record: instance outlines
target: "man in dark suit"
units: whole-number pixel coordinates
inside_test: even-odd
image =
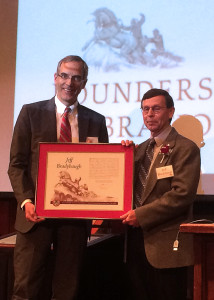
[[[72,138],[72,142],[94,142],[108,143],[108,135],[104,116],[83,106],[78,103],[77,97],[86,84],[88,72],[88,65],[78,56],[67,56],[58,63],[57,70],[54,76],[56,95],[52,99],[24,105],[20,113],[15,126],[11,147],[10,163],[8,172],[18,205],[15,227],[17,231],[17,237],[14,255],[14,262],[15,278],[13,299],[42,299],[41,287],[44,280],[46,263],[52,244],[54,252],[54,261],[52,285],[52,299],[71,300],[76,298],[79,280],[80,272],[87,243],[88,231],[88,222],[84,220],[65,220],[61,219],[55,220],[45,220],[38,217],[35,211],[34,201],[38,159],[39,142],[56,142],[62,139],[60,130],[64,112],[67,106],[71,109],[68,115]]]
[[[182,234],[178,235],[180,224],[191,221],[193,201],[196,193],[200,175],[200,152],[198,147],[190,140],[178,134],[176,130],[169,125],[174,113],[174,105],[172,97],[166,91],[159,89],[151,89],[144,94],[141,104],[144,122],[151,133],[151,138],[141,144],[136,148],[135,159],[134,209],[121,216],[123,223],[129,225],[128,236],[128,254],[127,259],[130,275],[130,280],[132,288],[132,299],[151,300],[187,300],[187,267],[193,264],[192,236]],[[154,147],[150,153],[148,145],[154,137]],[[146,173],[146,165],[148,161],[147,156],[150,156],[151,163]],[[123,142],[124,145],[128,145],[129,141]],[[143,176],[141,170],[145,173]]]

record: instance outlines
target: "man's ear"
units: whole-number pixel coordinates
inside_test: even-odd
[[[54,83],[56,81],[57,77],[57,73],[54,73]]]
[[[176,108],[173,107],[169,108],[169,119],[172,119],[173,115],[174,115],[175,109]]]
[[[84,89],[87,82],[87,80],[83,80],[81,84],[81,89]]]

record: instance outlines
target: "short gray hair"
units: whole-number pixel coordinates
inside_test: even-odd
[[[58,62],[57,69],[57,74],[59,73],[59,69],[60,69],[62,63],[73,62],[71,61],[80,62],[82,63],[82,72],[83,80],[87,80],[88,74],[88,66],[84,60],[79,56],[74,55],[70,55],[68,56],[67,56],[62,59]]]

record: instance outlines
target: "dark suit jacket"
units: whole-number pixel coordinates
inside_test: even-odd
[[[23,106],[16,123],[11,146],[10,161],[8,173],[18,203],[17,208],[17,213],[15,226],[16,230],[24,233],[32,229],[33,223],[27,221],[25,217],[25,212],[20,207],[21,203],[26,199],[30,198],[34,203],[35,192],[35,188],[37,173],[39,142],[57,142],[56,117],[55,104],[54,97],[52,99],[29,104]],[[104,116],[92,110],[81,105],[78,105],[78,115],[79,137],[79,142],[85,142],[87,137],[98,137],[98,141],[102,143],[108,143],[108,135]]]
[[[200,175],[200,150],[192,141],[178,134],[174,127],[164,143],[169,145],[171,153],[166,154],[162,163],[161,161],[163,154],[158,154],[151,169],[147,181],[143,198],[143,205],[136,209],[136,215],[144,234],[145,251],[149,262],[156,268],[172,268],[191,265],[193,261],[192,237],[187,234],[179,234],[179,246],[178,251],[173,251],[173,244],[176,238],[181,223],[189,222],[192,216],[192,209],[193,203],[196,193]],[[135,178],[137,178],[141,161],[143,159],[148,142],[148,139],[136,149],[135,164]],[[173,177],[166,178],[157,180],[156,168],[162,167],[172,165],[174,173]]]

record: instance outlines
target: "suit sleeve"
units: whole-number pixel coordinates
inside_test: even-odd
[[[31,151],[31,129],[30,122],[26,105],[24,105],[19,115],[15,126],[11,145],[10,156],[10,161],[9,166],[8,173],[15,196],[19,204],[23,201],[28,198],[30,199],[34,199],[35,189],[33,180],[30,173]]]
[[[98,139],[100,143],[108,143],[109,141],[109,139],[106,125],[106,121],[104,117],[103,116],[101,123],[100,130],[100,134]]]
[[[142,206],[136,209],[136,215],[141,227],[145,230],[149,230],[157,226],[161,226],[162,224],[173,223],[173,220],[180,218],[181,222],[187,216],[196,194],[198,184],[200,175],[200,150],[194,143],[186,139],[182,139],[173,149],[173,151],[170,156],[167,165],[172,165],[174,173],[174,176],[170,178],[166,178],[157,180],[155,187],[146,201]]]

